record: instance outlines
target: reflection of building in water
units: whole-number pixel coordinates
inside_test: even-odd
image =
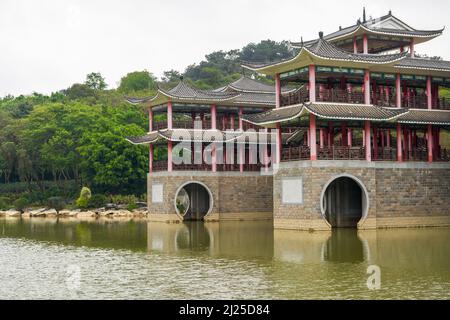
[[[364,253],[363,244],[362,240],[358,236],[357,231],[352,229],[341,229],[333,231],[324,246],[323,257],[325,261],[340,262],[362,262],[365,260]]]
[[[331,232],[316,232],[312,233],[306,232],[287,230],[276,230],[274,234],[274,255],[275,259],[289,262],[300,263],[315,263],[327,261],[334,262],[371,262],[373,258],[372,251],[376,251],[376,242],[375,231],[358,232],[351,229],[341,229]]]
[[[272,258],[273,254],[273,235],[272,224],[266,221],[252,222],[233,222],[212,223],[206,223],[196,222],[177,224],[171,224],[148,222],[148,250],[155,250],[170,253],[186,250],[208,251],[210,255],[232,257],[259,257]]]

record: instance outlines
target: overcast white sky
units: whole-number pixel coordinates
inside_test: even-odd
[[[183,71],[187,65],[200,62],[206,54],[216,50],[238,49],[250,42],[257,42],[264,39],[298,41],[302,35],[305,41],[316,37],[320,30],[328,33],[355,23],[358,17],[362,17],[362,6],[366,6],[368,16],[378,17],[392,10],[395,15],[416,29],[437,29],[448,25],[450,6],[449,0],[376,0],[313,0],[146,0],[0,0],[0,96],[11,94],[15,95],[35,92],[48,93],[69,87],[73,83],[84,81],[89,72],[102,72],[111,88],[115,87],[122,76],[129,72],[146,69],[160,77],[163,71],[172,69]],[[428,43],[417,46],[416,51],[450,59],[450,30],[446,30],[443,36]]]

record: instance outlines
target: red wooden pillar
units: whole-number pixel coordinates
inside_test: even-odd
[[[239,152],[240,160],[239,169],[240,167],[240,172],[243,172],[244,170],[245,153],[244,155],[245,146],[242,142],[239,146],[240,151]],[[241,107],[239,107],[238,115],[239,129],[242,133],[243,129],[243,122],[242,118],[243,114],[243,108]]]
[[[316,102],[316,82],[315,65],[310,65],[309,68],[309,94],[310,102]]]
[[[397,123],[397,161],[401,162],[402,161],[403,161],[402,139],[401,132],[401,127],[400,123]]]
[[[216,105],[212,105],[210,106],[211,120],[211,129],[217,129],[217,107]],[[218,170],[217,169],[216,148],[214,143],[211,153],[212,161],[212,172],[216,172]]]
[[[414,43],[415,45],[414,40],[412,37],[410,44],[410,55],[413,59],[414,57]]]
[[[370,121],[365,121],[364,135],[365,147],[365,151],[366,161],[371,161],[371,125]]]
[[[234,130],[235,120],[235,116],[236,115],[232,114],[230,116],[230,129]]]
[[[167,105],[167,125],[168,129],[172,129],[173,121],[173,108],[172,101],[169,101]]]
[[[396,106],[397,108],[401,108],[401,78],[399,73],[397,73],[396,76]]]
[[[431,89],[432,85],[431,76],[427,76],[426,89],[427,101],[427,105],[428,109],[432,109],[432,91]]]
[[[353,38],[353,51],[355,54],[358,53],[357,37],[355,35]]]
[[[365,71],[364,80],[364,94],[365,104],[371,104],[370,87],[370,71],[366,69]]]
[[[363,37],[363,52],[364,54],[368,54],[368,38],[367,34],[364,34]]]
[[[311,154],[310,155],[312,161],[317,160],[317,153],[316,134],[316,117],[314,114],[310,114],[309,116],[310,122],[310,150]]]
[[[428,162],[433,162],[433,132],[432,134],[433,128],[431,124],[428,125],[427,136],[427,140],[428,158]]]

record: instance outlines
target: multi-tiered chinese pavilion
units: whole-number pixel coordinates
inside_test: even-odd
[[[305,128],[306,136],[301,145],[282,146],[281,161],[299,159],[354,159],[400,161],[448,161],[446,150],[440,145],[440,137],[450,124],[449,102],[439,96],[440,88],[450,87],[450,62],[441,60],[420,58],[415,55],[415,46],[441,35],[443,30],[426,31],[413,29],[390,13],[382,18],[360,21],[355,25],[325,36],[321,32],[318,39],[306,42],[291,43],[299,52],[290,59],[265,65],[244,65],[251,70],[275,77],[276,81],[277,99],[276,109],[260,114],[246,117],[246,121],[256,125],[280,127],[283,131],[301,127]],[[284,95],[279,89],[284,83],[296,84],[302,89]]]
[[[127,100],[146,105],[149,111],[149,133],[143,137],[128,139],[134,144],[150,144],[150,172],[148,180],[149,217],[154,220],[168,221],[187,219],[234,220],[273,219],[275,228],[314,230],[329,230],[334,227],[378,228],[383,227],[439,226],[450,225],[450,165],[448,152],[450,121],[449,104],[442,95],[450,85],[450,61],[420,57],[416,52],[418,45],[442,35],[443,30],[416,30],[390,13],[378,19],[366,19],[365,13],[356,24],[327,35],[320,32],[318,39],[291,43],[296,52],[291,58],[267,64],[244,64],[245,68],[275,80],[272,86],[244,77],[224,87],[209,91],[196,89],[183,80],[171,90],[159,89],[155,97]],[[181,141],[201,145],[200,150],[193,148],[192,159],[213,142],[227,142],[236,140],[249,128],[263,130],[266,142],[269,136],[277,142],[273,154],[267,149],[257,163],[248,143],[236,143],[234,153],[222,164],[216,162],[214,146],[211,163],[173,164],[173,144]],[[260,174],[261,164],[267,168],[269,155],[276,164],[273,177]],[[167,160],[153,161],[154,146],[167,150]],[[277,128],[275,137],[266,133],[272,128]],[[227,134],[226,129],[240,129],[232,135]],[[164,115],[162,121],[154,121],[159,113]],[[179,139],[181,129],[188,138]]]

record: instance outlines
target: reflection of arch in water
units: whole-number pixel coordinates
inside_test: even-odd
[[[348,174],[342,174],[331,179],[325,186],[322,191],[320,201],[322,215],[329,225],[334,228],[347,227],[356,228],[359,221],[363,220],[368,216],[369,203],[369,199],[367,190],[362,182],[357,178]]]
[[[203,223],[195,222],[186,222],[182,225],[185,227],[178,229],[175,235],[175,246],[176,251],[183,250],[202,251],[206,251],[210,249],[211,243],[212,238],[210,233]]]
[[[368,259],[369,252],[367,244],[359,238],[357,230],[349,229],[337,229],[339,230],[334,230],[328,240],[323,244],[322,251],[322,260],[324,261],[353,263],[362,262]]]
[[[174,203],[176,212],[186,221],[202,221],[207,215],[211,213],[213,206],[213,196],[211,191],[204,183],[196,181],[189,181],[179,187],[175,195]]]

